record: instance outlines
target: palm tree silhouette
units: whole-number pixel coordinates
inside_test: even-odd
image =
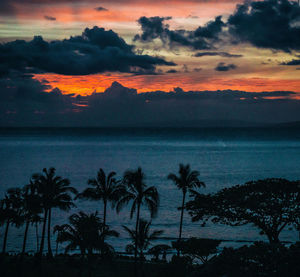
[[[39,235],[38,228],[40,223],[43,222],[43,218],[38,214],[34,214],[32,217],[31,222],[31,224],[35,226],[35,230],[36,242],[36,253],[39,253]]]
[[[151,244],[152,241],[158,239],[159,237],[163,232],[162,230],[155,230],[152,232],[150,232],[151,221],[148,222],[148,221],[141,219],[140,220],[138,228],[138,231],[129,229],[128,227],[124,226],[123,227],[128,233],[132,240],[132,243],[127,245],[126,247],[126,251],[130,253],[134,252],[135,250],[136,245],[137,247],[139,256],[142,261],[144,258],[144,251],[148,249],[148,248]]]
[[[43,170],[43,174],[37,174],[33,175],[33,179],[38,192],[41,198],[41,201],[44,212],[42,235],[40,247],[40,256],[43,252],[45,235],[47,221],[48,219],[48,228],[47,232],[48,244],[48,256],[52,258],[51,241],[51,214],[53,208],[58,208],[61,210],[68,211],[70,208],[75,206],[72,198],[70,194],[77,194],[77,190],[70,186],[70,180],[55,175],[55,168],[52,167],[48,169],[44,168]]]
[[[93,254],[93,250],[100,250],[107,249],[111,250],[114,248],[112,246],[104,242],[104,238],[108,236],[113,236],[117,237],[119,235],[116,231],[110,230],[107,225],[104,229],[103,223],[97,212],[89,214],[87,214],[81,211],[77,214],[74,214],[69,217],[69,224],[65,224],[60,226],[62,230],[57,238],[58,242],[66,242],[70,243],[66,246],[65,251],[66,253],[71,250],[75,250],[79,248],[82,256],[86,255],[90,256]]]
[[[53,229],[53,234],[57,233],[56,242],[56,247],[55,254],[57,257],[58,251],[58,246],[60,241],[60,237],[62,232],[64,229],[64,225],[55,225]]]
[[[159,195],[156,188],[153,186],[147,188],[147,186],[145,183],[145,176],[140,167],[135,171],[131,171],[129,170],[124,173],[123,180],[123,185],[119,187],[119,192],[118,190],[119,198],[116,207],[118,213],[123,207],[125,205],[132,201],[132,204],[130,214],[130,218],[132,218],[135,211],[136,211],[136,221],[135,232],[138,233],[138,229],[140,217],[140,209],[142,205],[146,205],[150,212],[152,218],[156,216],[159,204]],[[135,261],[137,257],[138,246],[135,242]]]
[[[6,251],[6,247],[9,228],[11,224],[13,224],[17,227],[20,227],[23,223],[23,219],[20,212],[21,212],[22,203],[21,194],[21,190],[18,188],[10,188],[12,189],[8,189],[4,199],[1,200],[2,220],[2,221],[6,223],[5,231],[4,236],[2,251],[3,255]]]
[[[21,214],[24,219],[25,223],[25,229],[23,243],[21,255],[21,260],[26,250],[26,244],[28,231],[30,223],[34,223],[37,219],[37,218],[42,211],[42,209],[39,195],[38,195],[35,187],[33,182],[30,179],[30,184],[26,185],[22,190],[21,194],[22,200]]]
[[[99,242],[98,250],[99,250],[102,257],[108,256],[113,253],[114,253],[114,248],[109,244],[105,242],[106,238],[109,237],[119,237],[119,233],[117,231],[113,230],[110,229],[108,225],[104,225],[103,223],[103,227],[100,231],[99,238],[98,242]]]
[[[106,175],[102,168],[101,167],[97,173],[97,177],[92,179],[88,179],[88,185],[92,186],[88,188],[87,188],[81,193],[78,194],[75,199],[77,198],[82,199],[94,200],[95,201],[102,200],[103,202],[103,221],[104,227],[106,223],[107,211],[107,203],[110,202],[113,204],[117,201],[117,197],[116,192],[118,182],[115,178],[116,173],[114,172],[110,172],[106,177]]]
[[[190,165],[189,164],[185,165],[181,164],[179,166],[179,174],[178,176],[172,173],[168,174],[168,179],[173,181],[182,192],[183,196],[182,199],[182,204],[180,208],[181,212],[180,223],[179,232],[179,236],[178,241],[180,241],[182,236],[183,214],[184,216],[185,202],[186,194],[188,191],[192,193],[195,193],[193,189],[194,188],[196,188],[205,187],[205,186],[204,182],[201,182],[198,177],[199,177],[200,173],[197,171],[191,171]],[[178,256],[180,254],[178,249]]]

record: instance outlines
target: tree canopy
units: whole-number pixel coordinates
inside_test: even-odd
[[[261,180],[248,182],[243,185],[237,185],[229,188],[225,188],[214,194],[207,195],[199,194],[194,194],[194,199],[187,204],[187,208],[191,216],[193,221],[202,221],[204,225],[210,218],[213,222],[217,222],[234,226],[239,226],[247,224],[252,224],[260,229],[261,233],[266,235],[270,242],[278,242],[280,233],[286,226],[293,225],[300,215],[300,181],[289,181],[285,179],[272,178]]]

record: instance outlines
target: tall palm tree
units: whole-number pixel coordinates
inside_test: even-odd
[[[107,225],[103,229],[103,222],[99,217],[97,212],[89,214],[87,214],[81,211],[77,214],[74,214],[69,217],[69,224],[65,224],[60,226],[62,230],[57,238],[59,242],[66,242],[70,243],[66,246],[65,251],[66,253],[71,250],[75,250],[79,248],[82,256],[86,255],[91,256],[94,250],[113,249],[109,244],[105,243],[103,237],[112,236],[116,237],[119,235],[116,231],[110,230]]]
[[[30,223],[34,223],[39,215],[42,211],[41,203],[40,198],[32,181],[30,181],[30,184],[26,185],[22,190],[22,206],[21,213],[24,219],[25,223],[25,229],[23,243],[21,255],[21,259],[22,258],[25,252],[26,248],[26,244],[28,231]]]
[[[107,205],[110,201],[113,205],[117,200],[116,190],[118,182],[115,178],[116,173],[114,172],[110,172],[107,176],[102,168],[101,167],[97,173],[97,177],[92,179],[88,179],[88,185],[92,187],[87,188],[81,193],[78,194],[76,198],[85,199],[96,201],[101,200],[103,201],[103,223],[105,226],[106,222],[107,212]]]
[[[2,200],[1,201],[1,208],[3,217],[2,220],[6,222],[2,251],[3,255],[6,251],[6,247],[9,228],[11,224],[13,224],[17,227],[19,227],[24,223],[23,218],[21,215],[22,200],[21,195],[21,190],[18,188],[11,188],[13,189],[8,189],[4,199]]]
[[[123,185],[119,187],[118,193],[119,197],[116,207],[118,213],[122,208],[122,207],[132,201],[132,204],[130,214],[130,218],[132,218],[135,211],[136,211],[136,221],[135,232],[138,233],[138,229],[140,217],[140,209],[142,205],[146,205],[150,211],[151,217],[152,218],[156,216],[159,204],[159,195],[156,188],[154,186],[148,187],[145,183],[145,176],[140,167],[135,171],[125,171],[123,178]],[[135,261],[137,257],[138,246],[135,242]]]
[[[70,186],[70,180],[55,175],[56,168],[52,167],[48,169],[44,168],[42,174],[37,174],[33,175],[33,179],[38,192],[41,198],[41,201],[44,212],[43,225],[41,241],[40,248],[40,256],[43,252],[45,236],[47,220],[48,220],[48,228],[47,232],[48,244],[48,256],[52,258],[51,241],[51,217],[53,208],[58,208],[61,210],[68,211],[70,208],[75,206],[72,198],[71,194],[77,194],[77,190]]]
[[[183,214],[184,216],[185,203],[186,193],[189,192],[194,193],[193,189],[196,188],[205,187],[205,186],[204,182],[201,182],[198,177],[199,177],[200,173],[197,171],[192,171],[189,164],[185,165],[181,164],[179,166],[179,174],[178,176],[172,173],[168,174],[168,179],[173,181],[176,184],[177,188],[181,190],[183,195],[182,200],[182,204],[180,208],[181,212],[180,223],[179,232],[179,236],[178,241],[180,241],[182,236]],[[179,252],[178,250],[178,254],[179,256]]]
[[[35,214],[32,218],[31,220],[31,224],[35,226],[35,230],[36,242],[36,253],[39,253],[39,235],[38,228],[40,223],[43,222],[43,219],[39,214]]]
[[[148,221],[141,219],[140,220],[138,228],[138,231],[129,229],[128,227],[124,226],[123,227],[128,233],[132,239],[132,243],[127,245],[126,248],[127,252],[132,252],[135,250],[135,246],[137,245],[138,253],[140,257],[141,261],[144,257],[144,251],[150,246],[152,241],[158,239],[159,237],[163,232],[162,230],[155,230],[152,232],[150,232],[151,221],[148,222]]]

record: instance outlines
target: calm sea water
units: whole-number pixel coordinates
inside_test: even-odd
[[[170,172],[177,173],[179,163],[189,163],[193,169],[200,171],[201,180],[205,182],[207,187],[200,190],[204,193],[213,192],[225,187],[244,183],[251,180],[270,177],[279,177],[291,179],[300,179],[300,129],[263,129],[249,128],[245,129],[231,128],[222,129],[217,129],[9,129],[0,129],[0,196],[3,197],[6,189],[27,184],[32,173],[41,172],[42,168],[54,166],[57,170],[57,174],[70,179],[73,186],[80,191],[84,189],[88,179],[96,176],[97,171],[101,166],[106,172],[115,170],[120,178],[126,169],[135,169],[140,165],[146,175],[147,184],[157,186],[161,199],[158,217],[153,220],[152,228],[165,230],[163,238],[160,242],[168,243],[178,235],[179,219],[179,212],[177,208],[181,202],[181,193],[166,177]],[[198,223],[191,223],[189,215],[185,213],[183,235],[187,237],[194,236],[206,238],[215,238],[229,240],[222,245],[241,246],[241,241],[266,240],[259,233],[257,229],[251,226],[231,227],[213,224],[203,227]],[[118,216],[114,210],[109,210],[108,217],[108,225],[120,232],[121,238],[110,241],[118,251],[123,251],[125,246],[128,242],[128,235],[122,230],[122,224],[134,228],[134,220],[130,220],[128,209],[124,209]],[[9,234],[7,249],[11,251],[20,251],[23,235],[23,229],[12,228]],[[77,207],[71,213],[81,210],[88,212],[97,210],[102,213],[102,202],[77,201]],[[55,210],[53,216],[53,225],[65,223],[70,213]],[[286,230],[281,234],[281,239],[287,241],[295,241],[299,235],[294,230]],[[28,240],[28,250],[36,250],[34,229],[31,228]],[[142,213],[142,218],[149,219],[149,214],[145,209]],[[0,242],[1,247],[4,228],[2,228]]]

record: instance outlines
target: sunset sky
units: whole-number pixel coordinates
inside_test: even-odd
[[[202,91],[235,90],[249,92],[289,91],[293,93],[277,96],[273,96],[268,99],[287,99],[295,101],[300,98],[300,8],[297,1],[277,0],[256,1],[220,0],[142,0],[111,0],[0,0],[0,78],[1,108],[4,114],[16,114],[15,107],[7,109],[9,105],[3,103],[22,86],[28,87],[38,85],[43,93],[58,93],[73,98],[79,95],[87,97],[105,91],[115,81],[126,87],[137,89],[137,94],[158,91],[169,92],[178,87],[185,91]]]

